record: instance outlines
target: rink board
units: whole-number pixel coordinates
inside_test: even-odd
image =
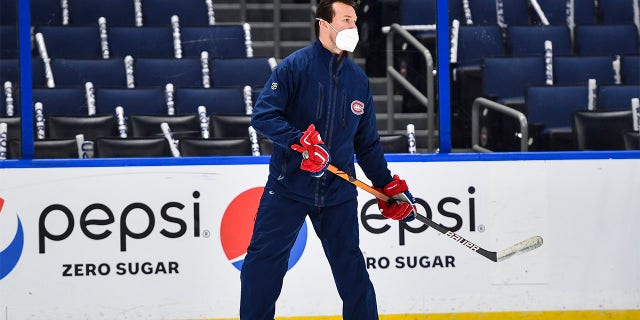
[[[541,248],[496,264],[415,221],[407,225],[376,218],[377,208],[369,194],[359,193],[360,241],[377,295],[381,319],[463,319],[540,319],[637,319],[640,308],[640,255],[637,232],[640,228],[640,161],[636,159],[581,159],[577,160],[406,162],[390,162],[390,169],[406,179],[419,204],[419,211],[486,249],[497,251],[537,234],[546,240]],[[0,319],[60,318],[71,319],[230,319],[237,318],[240,286],[237,264],[242,258],[242,246],[248,239],[252,219],[268,168],[265,163],[241,164],[166,166],[23,168],[0,168],[0,197],[5,201],[0,214]],[[277,307],[277,316],[294,319],[338,319],[342,306],[319,242],[309,222],[303,245],[292,253],[297,261],[289,271]],[[360,172],[357,177],[367,182],[366,177]]]

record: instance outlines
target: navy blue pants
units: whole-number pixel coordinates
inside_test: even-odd
[[[274,319],[276,301],[281,291],[284,276],[287,271],[289,254],[306,216],[309,215],[315,231],[321,242],[326,256],[329,262],[338,292],[343,302],[343,320],[361,319],[366,320],[378,319],[375,292],[367,272],[363,256],[359,247],[359,237],[356,199],[336,206],[320,208],[306,205],[282,197],[265,188],[257,213],[253,234],[241,271],[241,290],[240,319],[248,320]],[[308,304],[313,303],[311,295]]]

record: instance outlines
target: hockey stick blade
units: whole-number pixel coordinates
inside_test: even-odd
[[[487,250],[460,236],[453,232],[448,230],[441,225],[426,217],[414,211],[415,218],[432,228],[488,259],[495,262],[499,262],[517,254],[523,253],[540,247],[543,243],[543,239],[539,236],[535,236],[511,246],[503,250],[496,252]],[[329,163],[327,170],[341,178],[369,193],[377,198],[385,201],[389,201],[390,197],[367,184],[353,177]]]

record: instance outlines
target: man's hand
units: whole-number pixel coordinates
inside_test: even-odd
[[[378,199],[378,206],[383,216],[390,219],[399,220],[406,222],[412,221],[415,217],[412,213],[416,210],[414,198],[408,190],[408,187],[405,180],[400,179],[398,175],[394,175],[392,181],[387,184],[384,188],[377,188],[377,190],[382,192],[392,199],[388,202]]]
[[[300,139],[300,144],[295,144],[291,145],[292,149],[301,153],[303,157],[300,167],[303,170],[311,172],[311,175],[315,177],[321,177],[324,173],[330,162],[330,156],[327,150],[323,145],[324,145],[319,133],[315,130],[315,126],[311,123]]]

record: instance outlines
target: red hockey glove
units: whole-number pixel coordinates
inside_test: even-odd
[[[406,222],[412,221],[415,217],[412,213],[416,210],[415,204],[415,200],[411,193],[408,191],[408,187],[405,180],[400,179],[398,175],[394,175],[392,181],[387,184],[384,188],[376,188],[377,190],[382,192],[393,199],[388,202],[378,199],[378,206],[383,216],[390,219],[399,220]]]
[[[311,172],[311,175],[315,177],[321,177],[326,170],[330,161],[330,156],[327,150],[323,145],[324,143],[321,138],[319,132],[315,131],[315,126],[311,123],[300,139],[300,145],[296,144],[291,145],[292,149],[301,153],[303,157],[300,167],[303,170]]]

